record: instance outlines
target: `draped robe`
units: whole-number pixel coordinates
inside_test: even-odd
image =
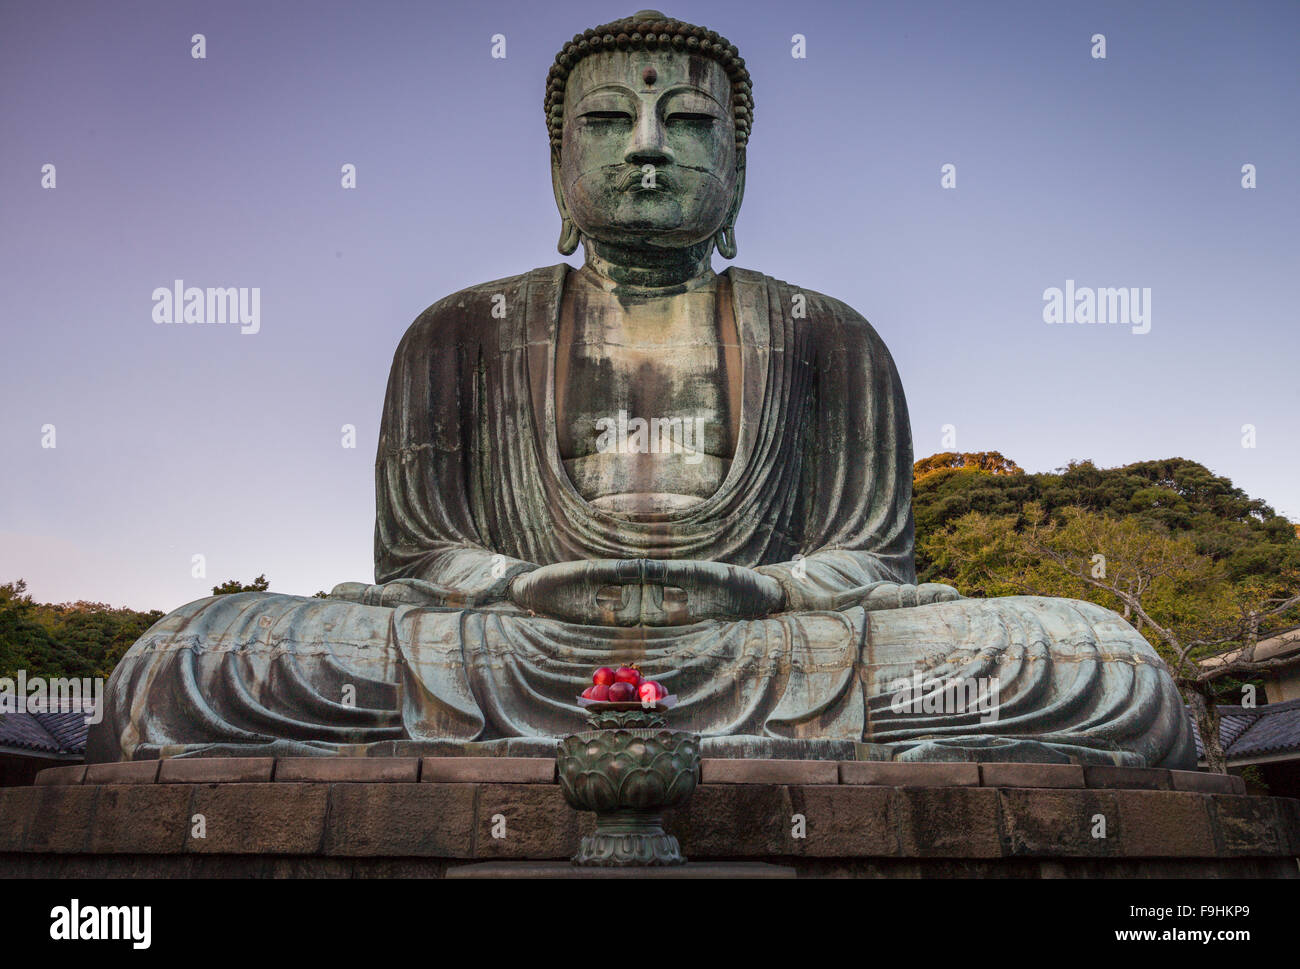
[[[603,512],[583,499],[567,476],[558,451],[555,417],[556,335],[567,267],[560,265],[463,290],[431,306],[410,327],[396,351],[385,402],[376,462],[375,584],[316,599],[262,592],[211,597],[177,609],[145,633],[116,668],[106,690],[105,717],[90,733],[88,760],[231,754],[551,753],[556,738],[584,728],[575,700],[595,667],[633,662],[678,698],[670,723],[703,734],[706,754],[919,759],[1032,759],[1149,766],[1195,766],[1189,721],[1172,680],[1152,648],[1119,615],[1086,602],[1030,597],[955,601],[868,612],[861,604],[878,582],[914,583],[910,427],[899,377],[885,345],[864,318],[834,299],[740,268],[725,272],[741,344],[743,387],[737,452],[717,493],[689,509],[644,520]],[[758,620],[706,620],[683,626],[619,627],[574,624],[520,610],[505,597],[510,579],[539,565],[592,558],[698,559],[754,568],[778,580],[786,593],[785,612]],[[933,698],[944,685],[973,684],[980,700],[923,710],[917,685]]]

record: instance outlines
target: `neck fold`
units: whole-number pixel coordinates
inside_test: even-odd
[[[712,239],[681,249],[664,250],[632,249],[584,239],[584,268],[611,291],[657,295],[667,291],[679,291],[689,289],[712,278],[711,259],[713,247]]]

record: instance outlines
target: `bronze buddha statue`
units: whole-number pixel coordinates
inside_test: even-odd
[[[967,600],[947,586],[915,584],[911,503],[912,447],[904,393],[888,349],[865,319],[840,301],[749,270],[712,271],[713,252],[733,258],[753,111],[750,77],[735,47],[714,32],[647,10],[575,36],[552,66],[544,98],[563,254],[584,248],[583,268],[556,265],[461,290],[424,310],[401,339],[390,374],[376,461],[375,583],[340,584],[327,600],[251,592],[199,600],[169,614],[136,642],[111,677],[104,720],[91,734],[89,760],[244,754],[547,753],[580,723],[575,703],[593,667],[634,662],[679,698],[673,725],[702,734],[705,754],[929,760],[1027,760],[1194,768],[1190,723],[1173,682],[1151,646],[1119,615],[1087,602],[1031,597]],[[898,701],[905,684],[921,684],[930,697],[960,683],[967,698],[953,706]]]

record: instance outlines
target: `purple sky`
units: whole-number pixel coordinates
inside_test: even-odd
[[[4,284],[0,396],[0,582],[24,576],[38,600],[91,599],[166,610],[207,594],[215,582],[267,573],[274,590],[306,594],[372,576],[373,454],[387,370],[400,335],[423,307],[464,286],[559,262],[541,99],[553,54],[574,33],[638,9],[609,3],[69,2],[7,2],[0,9],[0,255]],[[998,449],[1032,472],[1088,457],[1105,466],[1176,455],[1200,461],[1293,519],[1300,518],[1297,296],[1300,200],[1300,3],[792,3],[763,1],[670,4],[665,12],[715,28],[738,45],[754,78],[756,113],[736,263],[841,298],[869,318],[892,349],[908,394],[917,457],[944,450],[941,427],[955,424],[957,450]],[[199,287],[261,287],[261,330],[153,323],[151,292],[178,279]],[[1070,279],[1079,286],[1151,288],[1152,330],[1043,323],[1043,291]],[[357,165],[358,188],[340,188],[342,164]],[[191,34],[206,34],[207,59],[191,58]],[[939,187],[943,164],[957,165],[957,189]],[[1090,57],[1091,35],[1106,34],[1107,59]],[[791,34],[807,35],[807,58],[791,58]],[[1240,187],[1244,163],[1257,166],[1258,188]],[[341,425],[357,426],[357,448],[341,447]],[[57,166],[57,188],[40,187],[44,164]],[[496,33],[507,36],[507,58],[489,56]],[[1242,448],[1242,424],[1256,425],[1257,447]],[[191,577],[192,555],[206,555],[206,578]],[[57,448],[41,447],[45,424],[55,425]]]

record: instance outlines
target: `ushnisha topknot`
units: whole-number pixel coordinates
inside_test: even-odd
[[[574,66],[587,55],[604,51],[651,49],[670,49],[700,54],[720,63],[730,79],[732,91],[731,104],[734,121],[736,148],[742,151],[746,146],[752,123],[754,105],[751,79],[737,48],[715,31],[668,17],[656,10],[643,10],[633,15],[585,31],[573,37],[557,55],[549,72],[544,104],[552,151],[559,155],[562,139],[565,85]]]

